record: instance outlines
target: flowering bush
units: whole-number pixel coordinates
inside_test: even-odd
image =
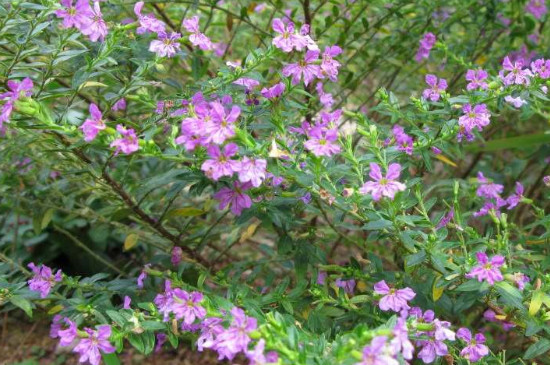
[[[550,346],[550,200],[550,63],[547,7],[544,0],[348,1],[176,1],[8,0],[0,4],[1,139],[0,302],[8,316],[48,317],[52,322],[50,336],[78,355],[79,362],[118,364],[118,354],[131,347],[147,355],[177,346],[210,353],[227,362],[258,364],[355,364],[452,363],[509,364],[547,363]]]

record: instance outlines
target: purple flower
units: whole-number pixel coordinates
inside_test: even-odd
[[[316,78],[321,78],[320,70],[320,66],[316,64],[319,56],[319,51],[314,51],[308,50],[305,55],[304,59],[298,63],[285,65],[282,71],[283,76],[288,77],[292,75],[292,84],[295,85],[299,83],[302,78],[303,78],[305,86],[306,86]]]
[[[499,268],[505,263],[505,257],[498,255],[493,256],[489,262],[489,260],[487,255],[483,252],[477,252],[476,257],[479,265],[471,269],[470,272],[465,275],[468,278],[477,278],[479,282],[486,281],[491,285],[492,285],[496,282],[503,280],[503,276]]]
[[[91,10],[91,14],[89,15],[89,19],[80,29],[83,34],[88,36],[93,43],[99,40],[103,41],[108,33],[108,29],[106,24],[103,19],[102,14],[100,8],[99,1],[94,1],[93,9]]]
[[[446,226],[447,226],[454,217],[454,208],[451,208],[447,214],[443,216],[439,222],[436,226],[436,229],[440,229]]]
[[[547,12],[547,8],[545,2],[545,0],[530,0],[528,4],[526,5],[525,10],[530,13],[537,19],[541,19]]]
[[[169,316],[171,312],[171,306],[173,302],[173,290],[171,287],[171,281],[166,279],[164,287],[164,293],[158,293],[154,299],[154,303],[156,306],[159,312],[163,314],[164,320],[165,322],[169,320]]]
[[[550,59],[546,60],[545,60],[541,58],[536,60],[531,63],[531,69],[533,74],[537,74],[540,78],[545,79],[546,79],[550,78]]]
[[[327,157],[340,152],[340,147],[337,142],[338,140],[338,132],[337,128],[329,129],[317,126],[308,131],[308,135],[309,139],[304,143],[304,147],[310,151],[317,156],[327,156]]]
[[[498,217],[500,217],[500,208],[501,208],[507,205],[506,200],[502,199],[500,196],[493,199],[486,200],[483,205],[481,209],[473,214],[474,217],[478,217],[487,215],[491,212],[492,212]]]
[[[342,53],[342,49],[336,45],[332,46],[328,46],[326,47],[322,56],[322,60],[318,74],[318,78],[324,78],[325,76],[332,81],[337,82],[338,70],[341,65],[338,61],[332,59]]]
[[[0,129],[2,129],[4,122],[8,122],[14,106],[15,102],[22,97],[30,97],[32,94],[33,83],[30,78],[26,77],[20,82],[13,80],[7,81],[7,86],[10,91],[0,94],[0,100],[5,102],[1,109],[0,118]]]
[[[548,187],[550,187],[550,175],[546,175],[548,176],[544,176],[543,179],[544,184]]]
[[[123,302],[123,309],[131,309],[130,304],[131,306],[131,298],[129,296],[125,296]]]
[[[222,188],[213,196],[216,200],[220,201],[219,209],[224,210],[229,204],[230,206],[231,212],[237,216],[241,214],[243,209],[251,208],[252,202],[251,198],[243,192],[251,188],[253,184],[249,183],[241,183],[236,180],[233,184],[233,189],[226,187]]]
[[[388,349],[386,336],[377,336],[371,340],[371,343],[363,348],[363,354],[362,361],[355,365],[399,365],[399,361],[395,357]]]
[[[140,1],[135,4],[134,8],[134,12],[138,19],[140,25],[137,29],[137,34],[142,34],[146,32],[152,32],[156,33],[165,32],[165,23],[159,20],[151,13],[147,15],[142,15],[141,11],[144,5],[144,1]]]
[[[235,136],[235,123],[239,117],[241,110],[239,106],[233,105],[230,111],[227,111],[221,103],[217,102],[212,102],[210,105],[210,112],[211,120],[206,124],[205,129],[208,143],[222,144],[225,140]]]
[[[521,85],[523,84],[528,85],[530,82],[530,78],[532,75],[531,71],[527,69],[523,69],[523,60],[518,60],[513,63],[507,55],[504,59],[502,65],[504,69],[499,72],[499,76],[505,85],[509,85],[516,84]],[[507,75],[505,71],[508,71]]]
[[[183,318],[183,324],[190,325],[197,319],[203,319],[206,315],[206,310],[198,304],[204,299],[202,293],[196,291],[189,293],[181,289],[177,288],[172,291],[173,299],[171,306],[171,310],[174,314],[176,319],[178,320]]]
[[[197,46],[203,50],[209,50],[213,48],[213,45],[210,39],[204,34],[200,32],[199,24],[199,20],[198,16],[194,16],[188,19],[184,19],[182,24],[186,31],[190,33],[189,40],[193,45]]]
[[[171,255],[171,261],[172,265],[176,266],[180,265],[179,264],[182,260],[183,255],[183,251],[181,247],[175,246],[172,248]]]
[[[308,46],[308,41],[303,35],[299,34],[295,34],[295,30],[294,23],[290,22],[286,24],[279,18],[275,18],[272,23],[272,27],[275,32],[280,33],[272,40],[272,44],[276,47],[283,50],[285,52],[291,52],[294,48],[299,51],[303,49]]]
[[[439,100],[442,93],[446,90],[447,86],[447,81],[444,79],[438,79],[434,74],[429,74],[424,77],[426,82],[430,88],[423,90],[423,97],[432,101],[435,102]]]
[[[158,39],[150,42],[149,51],[156,53],[160,57],[172,57],[179,51],[181,46],[179,42],[181,35],[176,32],[172,32],[169,34],[163,31],[158,33]]]
[[[246,316],[242,309],[235,307],[231,311],[233,318],[233,320],[228,328],[218,335],[216,339],[215,349],[219,355],[218,359],[221,360],[225,359],[232,360],[237,353],[242,352],[246,352],[251,339],[248,334],[249,333],[257,329],[257,322],[255,318]]]
[[[112,106],[111,110],[114,111],[125,110],[127,106],[127,104],[126,99],[122,98],[121,98]]]
[[[490,123],[490,114],[487,108],[486,104],[479,104],[473,107],[471,104],[465,104],[463,107],[463,115],[459,118],[458,122],[459,126],[459,132],[457,136],[458,141],[461,141],[465,136],[468,141],[470,141],[474,139],[472,132],[475,128],[480,131]]]
[[[53,320],[50,333],[51,338],[60,338],[60,346],[67,346],[71,345],[74,340],[77,336],[77,328],[76,323],[67,318],[63,318],[61,315],[56,315]],[[63,330],[62,324],[61,323],[62,321],[70,327]]]
[[[523,197],[524,189],[523,185],[519,182],[516,182],[516,184],[515,193],[509,196],[506,200],[508,204],[508,210],[512,209],[520,203]]]
[[[529,283],[530,280],[528,276],[520,272],[517,272],[513,274],[513,280],[518,287],[519,290],[524,290],[526,284]]]
[[[496,313],[492,310],[488,309],[490,310],[485,311],[483,315],[484,319],[490,322],[499,323],[501,324],[505,332],[517,326],[515,324],[498,318]]]
[[[449,340],[451,341],[455,341],[455,332],[449,329],[451,325],[451,323],[447,321],[441,321],[438,319],[434,319],[434,323],[435,329],[434,334],[434,338],[439,341]]]
[[[108,341],[111,334],[111,327],[108,325],[103,325],[98,327],[97,331],[87,328],[85,330],[88,334],[88,338],[82,338],[72,351],[80,354],[79,362],[89,361],[93,365],[99,365],[101,361],[100,349],[104,353],[111,353],[115,352],[115,347]]]
[[[119,124],[116,128],[119,133],[124,137],[116,139],[110,144],[110,147],[115,147],[115,156],[121,152],[125,154],[131,154],[139,149],[139,145],[137,137],[135,131],[132,129],[127,129]]]
[[[201,333],[197,340],[197,347],[199,352],[202,352],[204,348],[213,348],[216,344],[216,340],[217,336],[225,331],[225,329],[222,325],[223,320],[221,318],[211,317],[206,317],[201,323]]]
[[[54,276],[52,269],[47,266],[43,265],[37,266],[32,262],[27,265],[32,271],[34,275],[28,282],[29,288],[32,291],[40,292],[40,298],[46,298],[54,285],[62,280],[62,273],[59,269]]]
[[[371,162],[369,176],[375,181],[368,181],[358,190],[362,195],[371,194],[374,201],[379,201],[384,196],[393,200],[396,193],[400,191],[404,191],[406,187],[404,184],[397,181],[400,175],[401,165],[397,163],[390,164],[387,171],[386,176],[382,176],[381,170],[379,165]]]
[[[409,331],[407,326],[407,322],[403,316],[400,316],[397,320],[397,322],[392,331],[394,338],[390,341],[391,349],[396,353],[401,353],[404,359],[409,360],[413,358],[414,347],[409,338]]]
[[[413,138],[405,133],[404,128],[398,125],[393,125],[392,132],[397,145],[397,149],[409,155],[412,155],[413,149],[413,142],[414,142]]]
[[[233,82],[233,84],[244,86],[246,90],[251,90],[253,89],[260,84],[260,82],[254,79],[246,77],[242,77]]]
[[[395,312],[399,312],[403,309],[410,309],[407,302],[413,299],[416,295],[414,291],[410,288],[399,289],[391,288],[388,286],[384,280],[382,280],[374,285],[374,292],[379,295],[383,295],[379,302],[379,306],[382,311],[387,311],[391,309]]]
[[[356,281],[354,279],[344,280],[340,278],[339,278],[335,280],[335,286],[344,289],[344,292],[348,294],[348,295],[352,295],[354,293],[354,289],[356,285]]]
[[[310,192],[306,192],[304,195],[299,198],[303,203],[307,205],[308,204],[311,202],[311,194]]]
[[[280,82],[269,88],[263,88],[261,91],[261,95],[265,97],[265,98],[272,99],[278,97],[283,94],[286,88],[285,84],[282,82]]]
[[[157,333],[156,338],[157,342],[155,346],[154,352],[157,353],[159,353],[162,349],[162,347],[167,340],[168,340],[168,336],[164,333]]]
[[[77,0],[75,5],[73,5],[73,0],[60,0],[60,5],[64,7],[55,11],[56,16],[59,18],[63,18],[63,28],[69,28],[74,27],[80,30],[88,23],[93,15],[92,11],[89,5],[89,0]]]
[[[99,131],[103,130],[107,127],[102,119],[102,114],[96,104],[92,103],[89,107],[89,111],[91,115],[91,119],[86,119],[84,123],[80,127],[84,134],[84,140],[87,142],[94,140],[99,132]]]
[[[200,169],[205,172],[207,176],[217,181],[220,178],[224,176],[231,176],[239,170],[240,162],[230,158],[238,153],[238,146],[233,143],[228,143],[223,149],[223,153],[218,145],[210,145],[207,149],[208,155],[211,159],[204,161]]]
[[[520,108],[527,103],[525,100],[518,96],[519,97],[512,97],[511,95],[507,95],[504,99],[506,102],[512,105],[516,108]]]
[[[488,73],[483,69],[473,70],[469,69],[466,74],[466,80],[470,82],[467,85],[467,90],[484,89],[484,90],[488,88],[487,82],[485,81],[488,77]]]
[[[431,50],[435,44],[436,40],[436,36],[432,33],[426,33],[423,37],[419,42],[419,47],[415,57],[416,62],[420,62],[424,59],[427,59],[429,56]]]
[[[318,82],[316,85],[316,91],[318,92],[319,96],[319,100],[326,110],[327,109],[331,110],[333,103],[334,105],[334,100],[332,95],[331,93],[327,93],[323,90],[323,86],[322,82]]]
[[[447,346],[444,342],[440,341],[431,338],[427,340],[421,340],[417,342],[422,348],[418,353],[418,358],[422,359],[423,362],[427,364],[431,363],[439,356],[444,356],[448,354],[448,350]]]
[[[327,274],[327,272],[323,271],[319,271],[317,276],[316,283],[320,285],[324,285],[326,280]]]
[[[476,191],[476,195],[482,197],[489,199],[494,197],[494,199],[499,198],[503,190],[503,185],[494,183],[490,181],[486,178],[482,172],[478,172],[478,180],[480,183]]]
[[[264,355],[265,349],[265,339],[260,339],[257,343],[253,350],[246,350],[246,356],[250,361],[249,365],[263,365],[270,364],[278,362],[278,355],[275,351],[271,351]]]
[[[485,344],[485,337],[482,333],[477,333],[473,339],[472,335],[469,329],[465,328],[460,328],[457,332],[457,337],[461,339],[467,343],[467,346],[461,351],[460,355],[466,359],[472,362],[476,362],[489,354],[489,350]]]
[[[264,159],[251,159],[245,156],[239,164],[237,169],[239,180],[241,183],[251,182],[254,187],[259,187],[262,183],[262,182],[266,177],[266,173],[267,161]]]

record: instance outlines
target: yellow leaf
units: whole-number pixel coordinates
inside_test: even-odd
[[[108,86],[104,84],[99,82],[93,81],[87,81],[81,85],[80,88],[81,89],[88,87],[106,87]]]
[[[127,251],[131,249],[137,245],[138,239],[138,235],[132,233],[127,236],[124,242],[124,251]]]
[[[533,293],[532,298],[529,307],[529,313],[532,317],[533,316],[539,311],[542,305],[545,295],[541,290],[537,290]]]
[[[167,213],[167,217],[181,216],[185,217],[202,215],[206,213],[206,211],[197,208],[191,207],[185,207],[183,208],[173,209]]]
[[[457,167],[457,164],[450,160],[450,159],[443,155],[439,154],[440,155],[436,155],[435,158],[445,163],[454,167]]]
[[[363,281],[361,280],[357,282],[357,288],[359,292],[363,292],[367,291],[368,287],[366,283]]]
[[[59,312],[65,308],[61,305],[57,305],[53,307],[46,313],[49,315],[55,314]]]
[[[245,231],[241,234],[239,241],[239,243],[243,243],[244,242],[253,236],[257,228],[260,224],[261,223],[260,221],[256,221],[247,227]]]
[[[434,301],[438,301],[441,297],[444,291],[444,287],[437,287],[437,285],[441,277],[442,276],[437,276],[434,282],[432,289],[432,293],[433,299]]]

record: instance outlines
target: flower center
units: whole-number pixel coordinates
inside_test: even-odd
[[[384,178],[383,178],[379,180],[379,184],[382,185],[387,185],[389,181],[388,179]],[[392,289],[389,291],[393,293],[396,290]]]

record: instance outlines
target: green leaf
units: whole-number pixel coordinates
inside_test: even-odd
[[[545,144],[550,143],[550,133],[540,133],[536,134],[526,135],[501,139],[497,139],[485,142],[478,144],[472,144],[465,147],[466,150],[474,152],[487,151],[507,150],[513,148],[529,148],[537,144]]]
[[[550,350],[550,340],[543,338],[529,347],[525,353],[525,359],[532,359],[539,356],[544,354]]]
[[[171,210],[165,215],[168,217],[175,217],[179,216],[183,217],[198,216],[202,215],[206,213],[204,210],[193,207],[183,207],[185,208],[180,208]]]
[[[381,230],[388,227],[392,226],[392,222],[388,220],[384,219],[380,219],[378,220],[369,222],[362,227],[366,230]]]
[[[20,296],[14,296],[10,298],[10,302],[24,311],[28,316],[32,318],[32,306],[30,301]]]
[[[412,267],[422,263],[425,259],[426,258],[426,254],[425,250],[421,250],[417,252],[416,253],[405,256],[405,259],[406,267]]]
[[[114,353],[103,353],[102,351],[102,357],[106,365],[120,365],[120,362],[117,355]]]
[[[495,284],[496,291],[501,295],[501,299],[507,304],[515,307],[519,309],[523,309],[523,298],[521,292],[516,288],[507,282],[502,281]]]
[[[141,323],[141,327],[143,327],[143,329],[153,331],[157,330],[161,330],[166,329],[166,324],[156,321],[145,321]]]

